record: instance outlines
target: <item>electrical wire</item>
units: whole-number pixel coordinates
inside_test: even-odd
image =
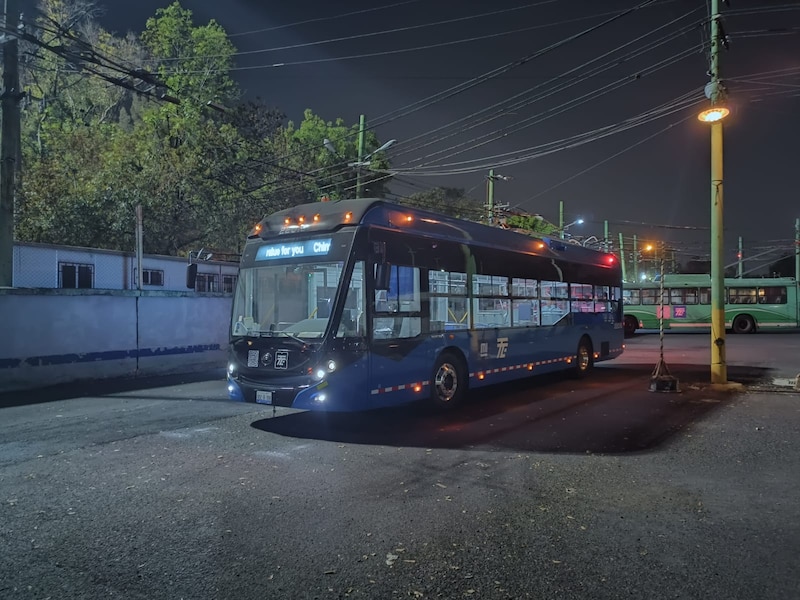
[[[417,3],[423,0],[406,0],[404,1],[386,5],[364,9],[323,17],[318,17],[281,25],[258,29],[244,32],[228,34],[228,38],[238,37],[284,29],[312,23],[339,19],[372,12],[385,10],[401,6]]]

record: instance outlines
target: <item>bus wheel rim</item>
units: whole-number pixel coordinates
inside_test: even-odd
[[[590,362],[590,358],[588,349],[584,345],[580,345],[578,352],[578,366],[581,371],[585,371],[588,367]]]
[[[436,375],[434,384],[438,398],[444,401],[449,401],[455,396],[458,385],[456,370],[449,364],[442,364],[439,368]]]

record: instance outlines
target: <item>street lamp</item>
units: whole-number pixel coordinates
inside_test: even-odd
[[[391,139],[382,145],[377,149],[357,161],[349,163],[348,164],[349,167],[354,168],[367,167],[371,165],[371,159],[374,155],[387,149],[397,141],[395,139]]]
[[[357,162],[348,163],[348,167],[356,169],[356,174],[357,178],[356,185],[356,198],[361,198],[363,185],[362,180],[362,169],[371,165],[371,158],[377,153],[385,150],[397,141],[392,139],[380,146],[379,148],[365,156],[362,156],[363,148],[363,128],[362,130],[362,134],[359,139],[359,158]]]
[[[573,225],[580,225],[584,223],[584,219],[580,218],[563,226],[560,231],[560,237],[563,239],[566,235],[566,231]]]

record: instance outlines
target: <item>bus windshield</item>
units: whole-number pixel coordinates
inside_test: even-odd
[[[272,265],[242,269],[239,276],[233,304],[233,314],[231,335],[235,337],[263,337],[280,336],[304,339],[322,338],[327,328],[333,303],[343,270],[343,262],[309,263]]]

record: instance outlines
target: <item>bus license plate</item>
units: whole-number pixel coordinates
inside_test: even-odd
[[[271,405],[273,401],[272,395],[272,391],[266,391],[256,390],[256,402],[262,404],[266,404]]]

